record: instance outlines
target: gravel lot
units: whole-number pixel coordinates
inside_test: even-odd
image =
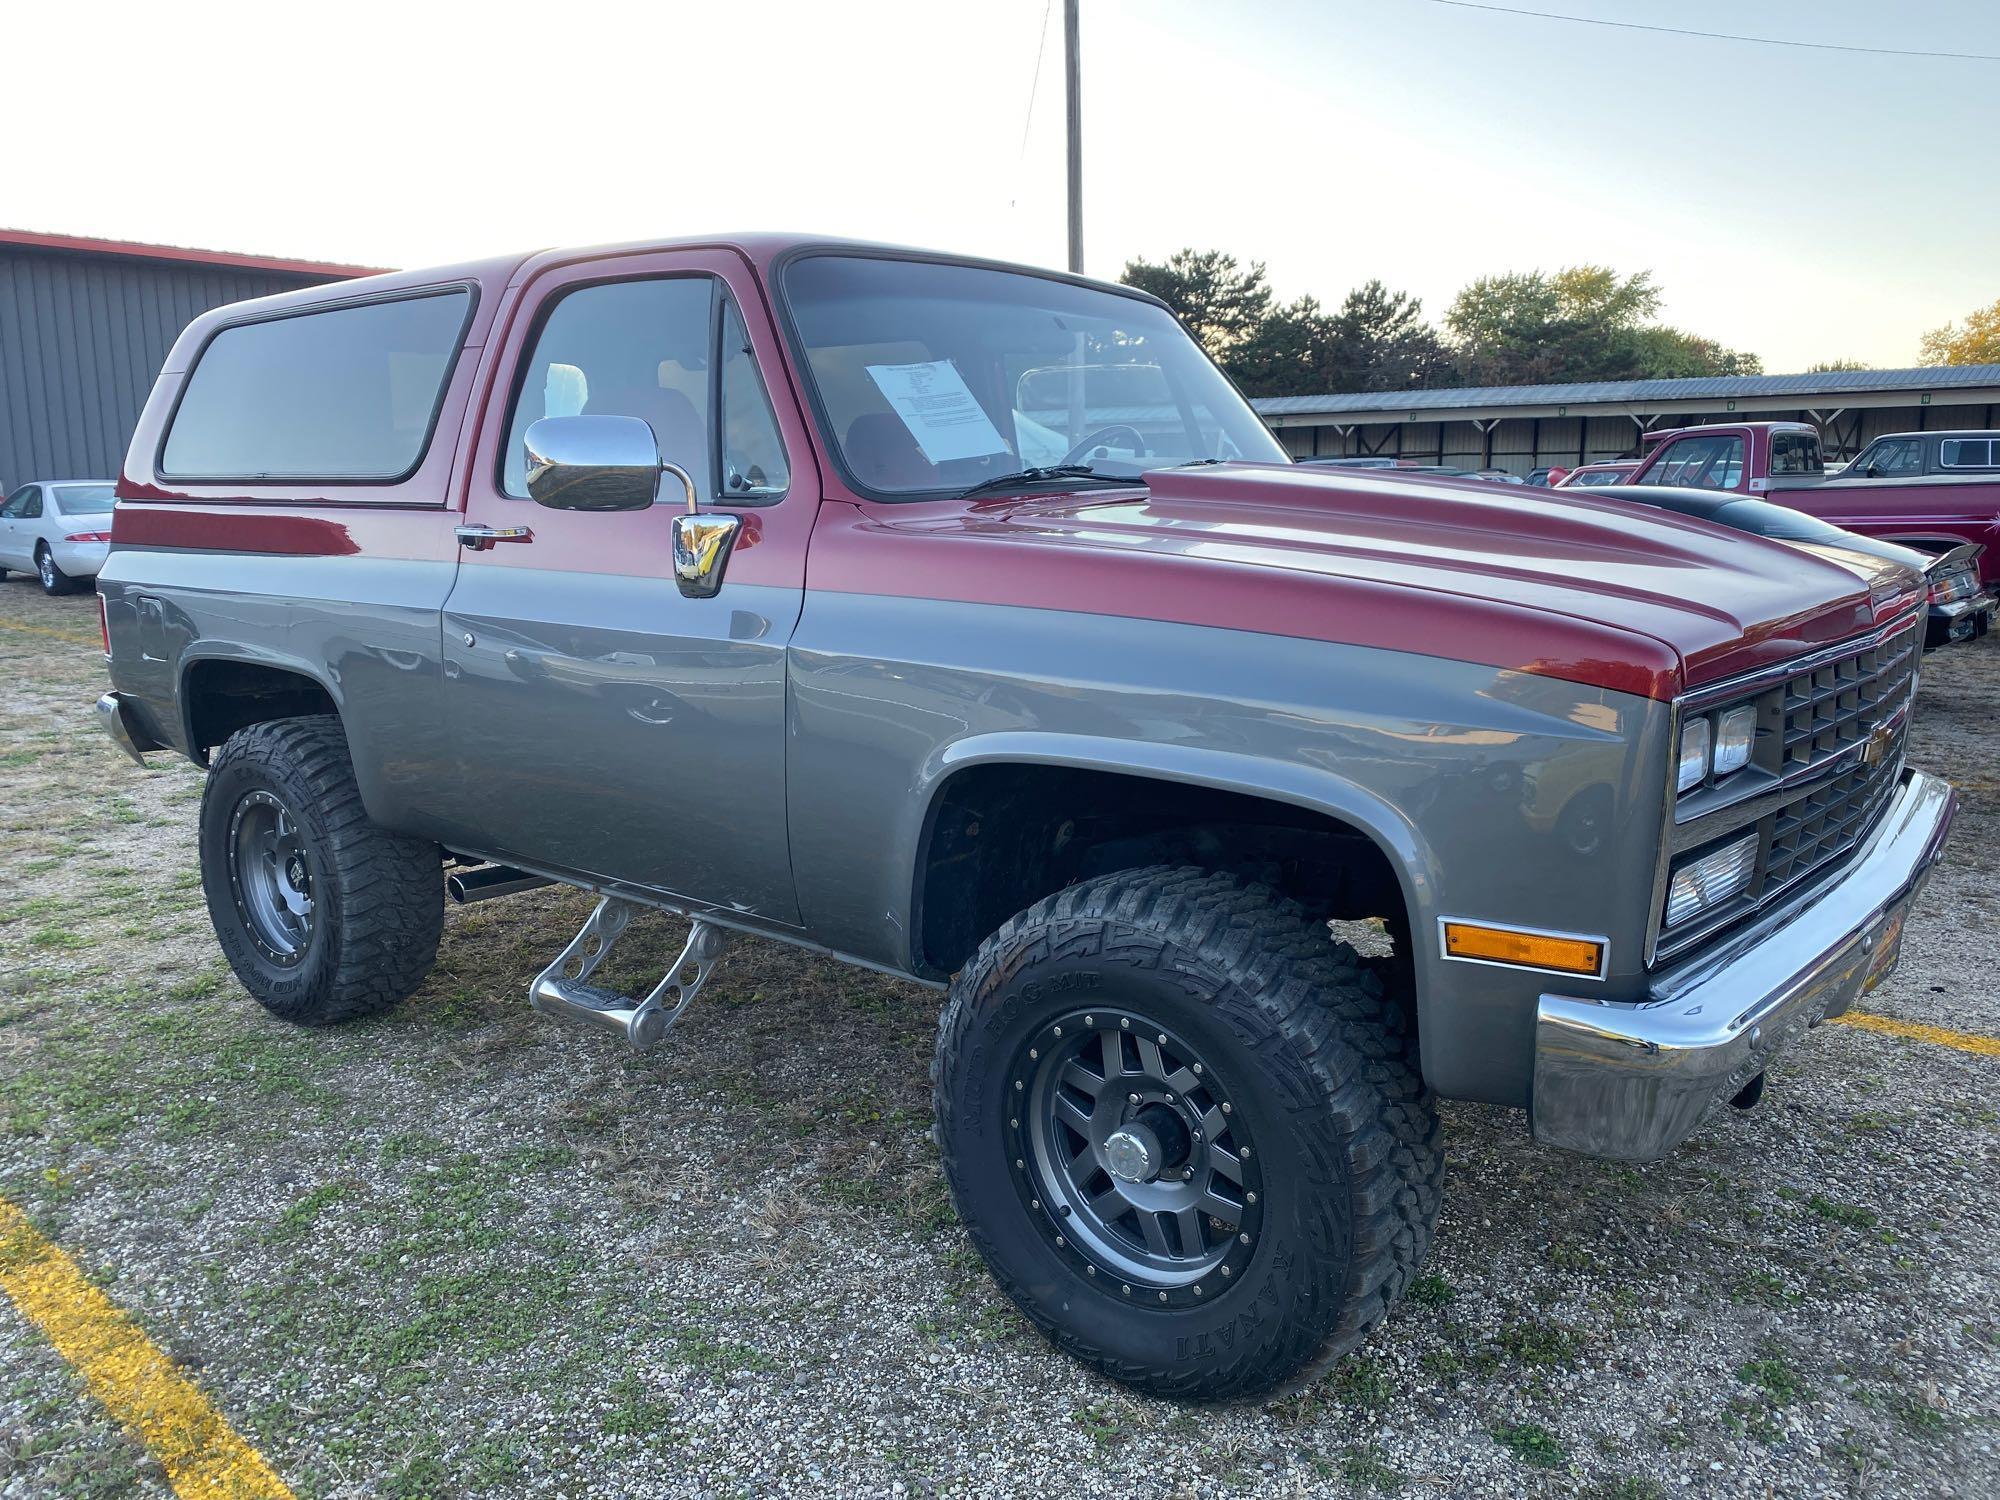
[[[1193,1411],[1135,1398],[1056,1356],[993,1289],[953,1219],[926,1132],[934,994],[766,944],[739,942],[663,1053],[635,1061],[615,1041],[533,1017],[524,986],[582,917],[584,897],[542,891],[450,914],[440,966],[421,994],[390,1018],[319,1035],[269,1021],[228,976],[208,932],[193,855],[199,773],[161,756],[144,772],[117,756],[88,713],[102,678],[93,598],[47,599],[17,577],[0,586],[0,1187],[132,1311],[302,1495],[1169,1494],[1991,1495],[2000,1492],[1999,1060],[1843,1027],[1823,1027],[1781,1064],[1758,1112],[1718,1117],[1670,1162],[1635,1170],[1537,1149],[1517,1115],[1448,1105],[1449,1183],[1437,1248],[1414,1294],[1364,1350],[1303,1396],[1269,1406]],[[1880,1014],[1999,1036],[2000,638],[1927,661],[1914,755],[1962,788],[1965,813],[1892,981],[1867,1001]],[[90,1402],[70,1368],[0,1299],[0,1497],[167,1495],[164,1474]],[[619,952],[625,978],[666,962],[679,924],[654,916]]]

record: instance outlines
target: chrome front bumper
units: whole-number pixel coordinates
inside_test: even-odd
[[[1627,1006],[1547,993],[1539,999],[1532,1107],[1533,1134],[1547,1144],[1618,1160],[1647,1161],[1664,1156],[1688,1137],[1714,1101],[1736,1095],[1785,1045],[1827,1016],[1839,1015],[1894,968],[1905,915],[1942,848],[1958,800],[1951,787],[1939,778],[1909,770],[1880,823],[1839,876],[1804,906],[1767,915],[1748,929],[1654,978],[1648,1001]]]

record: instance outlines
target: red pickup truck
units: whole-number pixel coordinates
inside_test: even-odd
[[[1817,428],[1803,422],[1750,422],[1674,429],[1645,435],[1651,449],[1626,483],[1726,490],[1759,495],[1855,532],[1938,554],[1969,543],[1986,548],[1979,563],[1984,586],[2000,585],[2000,470],[1959,474],[1846,471],[1831,481],[1825,472]]]

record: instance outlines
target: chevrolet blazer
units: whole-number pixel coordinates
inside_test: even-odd
[[[106,729],[135,756],[165,748],[207,767],[198,850],[218,942],[251,996],[284,1019],[321,1026],[395,1005],[433,966],[446,904],[562,881],[598,897],[575,939],[529,982],[533,1006],[648,1047],[670,1030],[736,933],[792,942],[942,990],[934,1131],[957,1207],[1001,1286],[1064,1349],[1138,1388],[1197,1399],[1293,1387],[1356,1345],[1400,1297],[1430,1245],[1443,1185],[1440,1096],[1517,1107],[1545,1144],[1636,1161],[1669,1153],[1717,1101],[1754,1102],[1773,1056],[1889,973],[1905,913],[1947,833],[1954,794],[1903,755],[1923,627],[1921,579],[1894,566],[1873,578],[1779,543],[1581,493],[1295,465],[1162,304],[1128,288],[971,259],[793,237],[754,236],[543,253],[312,288],[202,314],[172,349],[131,442],[100,587],[111,689],[98,704]],[[636,912],[683,913],[686,949],[649,993],[625,996],[590,981]],[[1364,957],[1329,924],[1373,921],[1387,940]]]

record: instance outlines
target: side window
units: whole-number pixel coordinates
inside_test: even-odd
[[[524,438],[533,422],[547,416],[604,414],[640,417],[652,426],[662,457],[696,475],[713,474],[710,447],[710,354],[714,281],[706,276],[679,276],[593,284],[565,292],[547,313],[518,377],[506,446],[501,458],[502,491],[526,499]]]
[[[38,486],[29,490],[24,497],[20,516],[25,519],[36,519],[41,517],[44,511],[43,490]]]
[[[470,292],[455,290],[306,312],[223,328],[205,346],[181,393],[161,454],[161,470],[170,478],[235,482],[265,480],[398,480],[415,470],[424,455],[470,308]]]
[[[1991,468],[2000,462],[2000,442],[1982,438],[1978,439],[1943,439],[1940,445],[1940,466],[1949,469]]]
[[[0,509],[0,516],[17,519],[26,517],[28,503],[38,497],[37,486],[28,485],[15,492]]]
[[[1770,472],[1774,475],[1799,475],[1823,473],[1823,465],[1818,438],[1813,434],[1782,432],[1773,434]]]
[[[1885,439],[1877,442],[1856,465],[1857,471],[1864,474],[1898,475],[1921,474],[1923,467],[1923,441],[1920,437]]]
[[[724,297],[718,327],[719,352],[720,470],[716,491],[724,498],[753,502],[781,497],[790,485],[789,467],[768,393],[734,301]]]
[[[1693,437],[1676,440],[1643,482],[1648,485],[1679,486],[1715,489],[1732,489],[1742,480],[1744,444],[1740,435]]]

